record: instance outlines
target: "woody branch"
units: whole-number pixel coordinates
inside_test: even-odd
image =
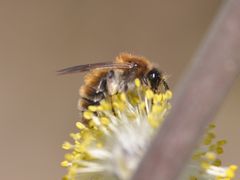
[[[142,161],[133,178],[135,180],[144,180],[148,179],[155,180],[177,180],[180,174],[208,123],[212,120],[222,101],[234,82],[240,70],[240,0],[228,0],[221,8],[201,47],[196,54],[192,61],[183,78],[177,87],[175,93],[175,97],[172,103],[173,107],[171,112],[165,122]]]

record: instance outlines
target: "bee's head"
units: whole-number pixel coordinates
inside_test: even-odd
[[[158,70],[155,68],[151,69],[145,76],[145,80],[146,84],[150,86],[153,91],[157,92],[161,89],[160,88],[162,84],[164,88],[164,90],[168,90],[169,88],[166,82],[163,77],[162,73]]]

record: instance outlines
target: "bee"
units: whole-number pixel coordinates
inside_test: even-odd
[[[116,57],[116,60],[113,62],[107,62],[91,64],[80,65],[62,69],[57,72],[60,74],[68,74],[82,72],[88,72],[84,78],[84,84],[80,88],[80,100],[79,107],[81,111],[85,111],[89,105],[98,105],[102,99],[120,92],[130,90],[135,87],[133,82],[136,78],[140,79],[141,83],[146,86],[150,87],[155,93],[168,90],[169,87],[164,77],[163,73],[152,65],[146,58],[124,53]]]

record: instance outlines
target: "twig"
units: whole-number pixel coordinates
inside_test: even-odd
[[[197,53],[186,73],[183,79],[179,84],[175,93],[175,97],[172,103],[173,107],[171,112],[165,122],[142,161],[136,173],[133,178],[135,180],[176,180],[179,176],[203,132],[205,127],[212,119],[228,91],[231,87],[240,70],[240,0],[228,0],[220,11],[202,46]]]

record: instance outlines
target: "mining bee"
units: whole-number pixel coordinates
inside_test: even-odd
[[[137,78],[141,80],[142,84],[149,87],[156,93],[170,89],[164,77],[163,73],[153,66],[150,61],[143,57],[140,57],[125,53],[123,53],[116,57],[116,60],[113,62],[107,62],[91,64],[80,65],[67,68],[58,71],[59,74],[68,74],[82,72],[88,72],[84,79],[85,84],[81,86],[80,91],[80,110],[85,111],[89,105],[98,105],[101,100],[116,93],[125,91],[135,87],[133,82]]]

